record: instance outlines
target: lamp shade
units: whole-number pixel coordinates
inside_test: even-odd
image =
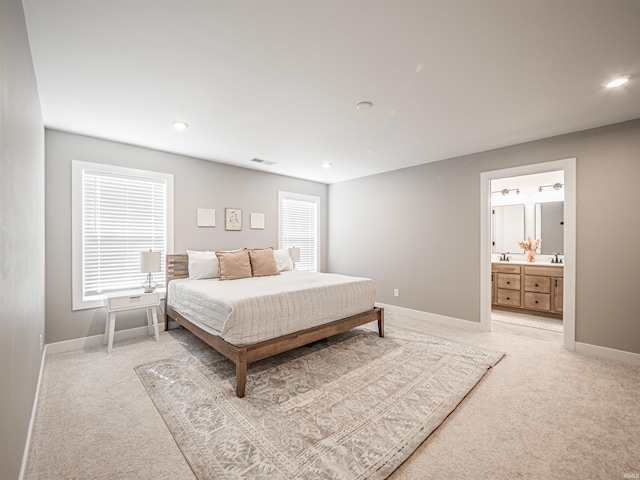
[[[300,262],[300,248],[298,247],[293,247],[289,249],[289,251],[290,255],[294,263],[296,263]]]
[[[149,252],[141,252],[140,257],[140,273],[150,273],[159,272],[161,269],[161,252],[147,251]]]

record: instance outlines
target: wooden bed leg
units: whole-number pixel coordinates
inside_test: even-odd
[[[237,384],[236,391],[237,397],[242,398],[245,396],[246,378],[247,368],[246,349],[241,349],[238,353],[238,357],[236,363],[236,378]]]
[[[379,337],[384,337],[384,310],[385,309],[381,308],[379,314],[378,323]]]

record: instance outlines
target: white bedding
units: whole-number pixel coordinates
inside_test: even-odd
[[[374,307],[376,288],[372,279],[332,274],[295,271],[288,271],[275,276],[257,277],[226,281],[215,279],[198,280],[184,279],[174,280],[169,283],[167,300],[169,305],[189,320],[206,325],[208,329],[219,335],[226,341],[237,346],[248,345],[316,326],[370,310]]]

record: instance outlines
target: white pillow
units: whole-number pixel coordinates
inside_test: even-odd
[[[220,270],[219,261],[214,251],[197,251],[187,250],[188,258],[189,279],[199,279],[216,278],[220,276]]]
[[[293,261],[290,255],[288,248],[274,250],[274,255],[278,271],[279,272],[285,271],[289,271],[293,269]]]

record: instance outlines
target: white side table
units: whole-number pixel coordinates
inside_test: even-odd
[[[156,341],[159,342],[159,333],[157,317],[157,310],[160,306],[160,292],[146,293],[138,293],[126,294],[119,292],[113,294],[107,295],[106,305],[107,317],[104,342],[109,344],[107,350],[109,354],[112,349],[115,327],[116,314],[119,312],[142,309],[146,310],[149,332],[150,335],[155,335]]]

